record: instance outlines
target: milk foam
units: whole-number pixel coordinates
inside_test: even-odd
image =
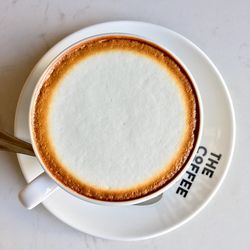
[[[48,123],[50,138],[58,158],[68,171],[82,181],[96,187],[116,190],[133,187],[160,173],[175,156],[184,136],[186,119],[185,105],[179,89],[174,79],[165,67],[161,65],[151,58],[135,52],[123,51],[119,49],[95,54],[80,61],[70,68],[60,81],[50,104]]]

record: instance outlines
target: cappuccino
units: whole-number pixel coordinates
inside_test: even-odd
[[[191,80],[181,65],[167,52],[154,44],[135,37],[113,35],[96,38],[81,42],[68,49],[56,59],[37,91],[35,97],[35,103],[32,113],[32,131],[37,152],[45,168],[64,186],[81,195],[98,200],[111,201],[124,201],[139,198],[154,192],[171,182],[183,168],[191,155],[196,144],[199,127],[199,103]]]

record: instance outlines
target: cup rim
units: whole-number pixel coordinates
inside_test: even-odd
[[[130,33],[116,32],[110,33],[102,33],[87,37],[80,40],[74,43],[67,47],[49,62],[42,74],[39,78],[32,93],[32,97],[30,101],[29,110],[29,131],[31,142],[36,158],[46,174],[53,180],[55,181],[57,185],[68,193],[82,200],[92,203],[100,205],[110,205],[114,206],[123,205],[133,205],[148,201],[160,195],[173,186],[183,175],[187,169],[190,165],[194,158],[200,143],[203,131],[203,105],[199,90],[196,82],[194,78],[188,69],[182,61],[170,50],[164,46],[153,41],[145,37]],[[43,163],[42,161],[34,139],[32,124],[33,110],[37,95],[45,80],[47,75],[62,55],[66,53],[71,49],[83,42],[91,41],[93,39],[104,37],[111,37],[109,36],[130,37],[136,39],[140,39],[146,43],[151,44],[159,48],[168,54],[184,71],[191,81],[198,102],[199,118],[199,122],[198,132],[196,137],[195,144],[190,155],[188,159],[182,167],[169,182],[155,191],[144,196],[137,198],[128,200],[116,201],[108,201],[100,200],[88,197],[80,194],[65,185],[56,178],[52,174]]]

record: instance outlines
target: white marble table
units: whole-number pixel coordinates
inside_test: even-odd
[[[54,44],[65,36],[79,29],[94,23],[113,20],[138,20],[159,24],[181,33],[202,48],[214,62],[224,76],[233,99],[236,113],[237,132],[236,149],[228,176],[215,197],[203,211],[191,221],[180,228],[168,234],[152,240],[128,243],[102,240],[79,232],[62,223],[50,214],[41,206],[31,211],[25,210],[18,202],[17,193],[25,184],[15,154],[0,151],[0,250],[75,249],[120,249],[172,249],[250,249],[250,184],[249,156],[250,132],[250,34],[249,30],[250,20],[250,0],[233,1],[229,0],[212,0],[208,1],[192,0],[188,1],[132,0],[127,1],[117,0],[54,1],[0,0],[0,128],[13,132],[13,125],[15,110],[19,94],[26,78],[34,65],[43,54]]]

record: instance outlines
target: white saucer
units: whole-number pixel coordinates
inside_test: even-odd
[[[151,238],[168,232],[184,224],[201,211],[214,195],[220,186],[227,172],[232,157],[235,141],[235,121],[233,108],[230,96],[221,75],[210,60],[201,50],[188,40],[178,34],[163,27],[145,23],[129,21],[121,21],[98,24],[81,30],[67,37],[57,44],[45,54],[35,67],[28,78],[20,96],[16,112],[15,127],[15,135],[20,138],[29,141],[28,120],[29,105],[33,88],[45,68],[55,56],[68,46],[84,38],[101,33],[129,33],[145,37],[167,48],[183,61],[197,82],[201,95],[204,107],[204,127],[201,145],[207,149],[207,155],[203,157],[197,157],[195,164],[199,167],[190,166],[189,171],[199,170],[196,176],[189,174],[190,180],[195,178],[185,199],[181,194],[185,194],[180,185],[188,187],[187,181],[181,180],[165,193],[162,199],[156,204],[144,206],[135,206],[115,207],[101,206],[87,203],[76,198],[61,189],[56,192],[42,204],[58,218],[69,225],[83,232],[96,236],[108,239],[123,240],[137,240]],[[29,182],[43,171],[35,158],[23,155],[17,155],[25,179]],[[205,165],[210,162],[209,158],[216,160],[216,156],[209,155],[212,153],[222,155],[217,163],[213,163],[212,168]],[[201,156],[205,151],[203,147],[197,155]],[[188,174],[183,176],[188,181]],[[214,171],[212,178],[208,176]],[[206,166],[208,170],[204,170]]]

